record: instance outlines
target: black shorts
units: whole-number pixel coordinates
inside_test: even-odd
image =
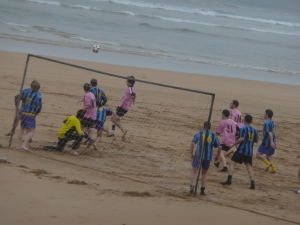
[[[230,150],[229,146],[225,145],[226,144],[221,144],[222,148],[222,150],[226,151],[226,153],[229,149]]]
[[[84,127],[90,128],[94,125],[96,121],[89,118],[85,118],[85,116],[81,121],[81,125]]]
[[[245,164],[249,163],[252,167],[252,156],[250,157],[251,156],[246,156],[242,154],[237,151],[233,154],[233,155],[231,159],[233,161],[240,164],[244,163]]]
[[[118,106],[116,112],[117,116],[121,117],[125,115],[127,112],[128,111]]]

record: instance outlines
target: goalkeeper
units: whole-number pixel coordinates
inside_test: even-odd
[[[73,144],[72,145],[72,149],[69,154],[78,155],[77,151],[76,151],[79,147],[83,138],[87,139],[90,145],[94,143],[94,140],[93,140],[85,133],[81,130],[81,125],[80,120],[84,117],[85,113],[83,109],[80,110],[78,110],[76,116],[74,115],[70,116],[63,120],[64,124],[63,125],[58,132],[58,143],[56,147],[54,146],[42,146],[43,151],[44,150],[53,150],[57,151],[62,152],[68,141],[75,140]]]

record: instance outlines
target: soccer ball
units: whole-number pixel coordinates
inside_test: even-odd
[[[94,45],[92,49],[94,53],[98,53],[100,47],[98,45]]]

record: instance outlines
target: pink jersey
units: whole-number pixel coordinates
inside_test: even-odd
[[[223,135],[223,139],[221,143],[222,144],[226,144],[224,145],[229,146],[235,143],[236,137],[235,139],[236,135],[237,123],[231,119],[224,119],[226,120],[222,120],[219,125],[216,132]]]
[[[240,129],[243,125],[244,126],[242,118],[242,116],[241,112],[237,109],[232,109],[231,111],[230,118],[236,122],[238,125]]]
[[[135,101],[136,93],[135,87],[128,87],[128,88],[125,92],[119,105],[119,107],[120,107],[128,111],[129,111],[130,108],[134,101]]]
[[[89,118],[93,120],[96,120],[96,112],[95,95],[93,93],[89,92],[84,95],[84,106],[89,106],[89,107],[86,111],[84,116],[85,118]]]

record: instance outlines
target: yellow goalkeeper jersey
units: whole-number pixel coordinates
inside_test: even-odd
[[[58,138],[65,138],[65,134],[72,129],[76,130],[79,136],[80,135],[81,137],[82,133],[80,120],[75,116],[73,115],[64,119],[64,124],[60,129],[58,132]]]

